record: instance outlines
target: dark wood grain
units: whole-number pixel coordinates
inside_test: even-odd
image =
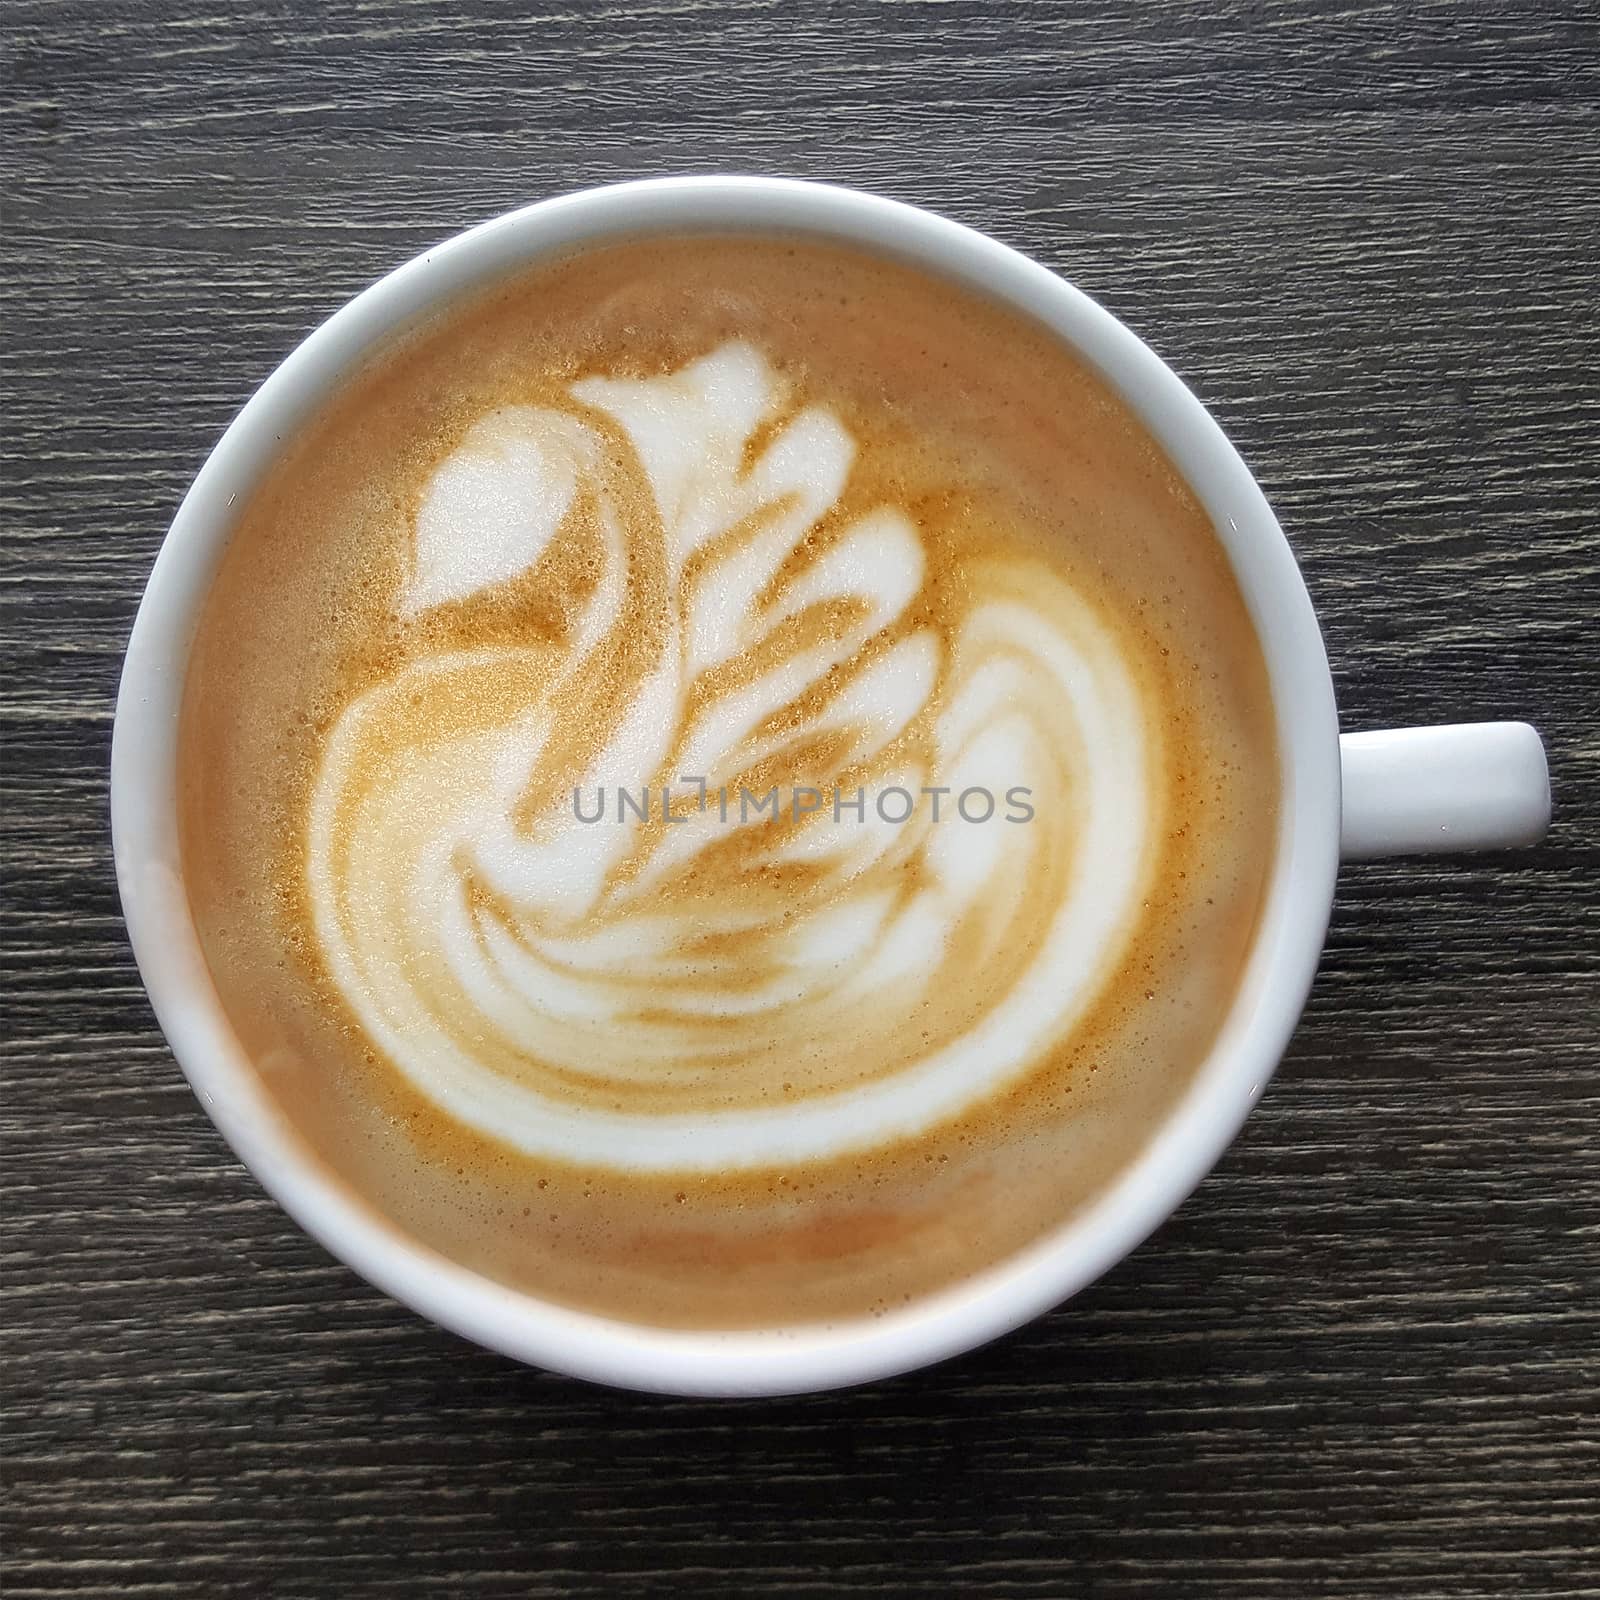
[[[1597,1595],[1597,969],[1600,965],[1600,323],[1600,27],[1593,6],[1522,3],[1092,3],[434,0],[405,4],[11,0],[4,102],[4,605],[6,1594],[128,1596],[967,1592],[988,1596],[1477,1597]],[[1527,856],[1368,866],[1345,875],[1322,975],[1289,1058],[1242,1139],[1175,1221],[1091,1291],[1020,1334],[936,1371],[838,1396],[746,1405],[642,1400],[519,1368],[438,1332],[384,1299],[294,1231],[227,1152],[183,1084],[145,1004],[118,919],[106,820],[106,762],[118,660],[145,575],[181,491],[230,415],[275,361],[354,289],[432,240],[522,200],[622,176],[713,168],[828,176],[922,202],[994,232],[1071,276],[1147,336],[1214,407],[1275,500],[1319,600],[1349,725],[1527,714],[1549,737],[1559,814],[1547,847]]]

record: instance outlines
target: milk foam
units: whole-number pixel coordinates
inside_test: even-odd
[[[592,573],[558,640],[428,652],[348,704],[325,745],[312,804],[308,880],[316,939],[332,982],[383,1054],[444,1114],[534,1156],[640,1171],[715,1171],[789,1164],[883,1146],[955,1115],[1011,1085],[1069,1032],[1115,970],[1140,912],[1161,823],[1149,774],[1158,739],[1118,639],[1097,610],[1040,560],[988,557],[963,570],[958,612],[935,624],[921,610],[929,550],[909,512],[889,503],[840,519],[859,445],[831,411],[796,401],[758,350],[734,341],[675,373],[646,379],[591,377],[570,386],[570,407],[502,407],[480,418],[431,478],[414,518],[412,560],[395,607],[408,620],[471,603],[577,546]],[[687,774],[719,787],[950,788],[939,822],[924,803],[905,824],[819,812],[780,823],[689,808],[680,822],[576,818],[571,792],[656,791]],[[952,796],[965,788],[1032,791],[1033,821],[963,821]]]

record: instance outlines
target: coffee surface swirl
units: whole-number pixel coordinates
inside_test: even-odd
[[[442,315],[369,366],[302,434],[246,510],[201,625],[184,712],[185,851],[197,924],[224,1002],[285,1113],[335,1171],[396,1224],[506,1282],[644,1320],[754,1324],[876,1310],[999,1259],[1092,1196],[1179,1093],[1219,1023],[1248,943],[1276,801],[1270,710],[1255,640],[1205,517],[1128,413],[1063,350],[998,308],[902,267],[795,241],[711,239],[616,247],[535,272]]]

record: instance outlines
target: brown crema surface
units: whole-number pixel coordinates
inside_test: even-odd
[[[278,1109],[320,1163],[390,1224],[455,1261],[537,1296],[635,1321],[687,1327],[756,1327],[877,1315],[1004,1259],[1090,1202],[1134,1155],[1185,1091],[1225,1017],[1254,933],[1277,826],[1278,760],[1265,666],[1239,591],[1206,514],[1129,409],[1052,337],[1006,309],[913,269],[814,241],[715,236],[620,244],[541,266],[439,313],[368,362],[296,438],[242,511],[193,643],[180,734],[180,817],[185,871],[197,930],[223,1006]],[[484,413],[503,405],[567,406],[575,380],[672,373],[732,340],[748,341],[777,369],[798,403],[827,407],[857,442],[846,493],[819,533],[887,503],[916,524],[928,567],[910,622],[943,634],[981,564],[1042,560],[1117,639],[1160,753],[1150,777],[1161,822],[1145,895],[1124,948],[1086,1014],[1011,1086],[958,1118],[867,1153],[730,1174],[636,1173],[531,1156],[446,1116],[386,1058],[331,982],[312,927],[307,861],[310,806],[327,740],[351,701],[426,655],[514,645],[527,673],[568,641],[569,598],[595,579],[569,541],[533,570],[470,600],[402,617],[395,599],[414,572],[413,519],[430,478]],[[812,1077],[835,1086],[871,1071],[840,1043]],[[585,746],[584,712],[572,710],[555,741]],[[618,716],[611,683],[596,685],[593,715]],[[638,481],[632,462],[615,462],[616,481]]]

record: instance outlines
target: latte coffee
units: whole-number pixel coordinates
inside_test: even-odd
[[[331,1174],[391,1225],[463,1265],[540,1297],[642,1323],[756,1328],[881,1314],[1006,1258],[1096,1198],[1182,1096],[1229,1011],[1273,863],[1279,768],[1266,669],[1243,601],[1207,515],[1133,413],[1050,333],[968,289],[857,250],[799,239],[732,235],[643,240],[581,251],[500,282],[395,336],[294,437],[240,514],[189,657],[179,752],[184,873],[198,933],[223,1007],[282,1116]]]

